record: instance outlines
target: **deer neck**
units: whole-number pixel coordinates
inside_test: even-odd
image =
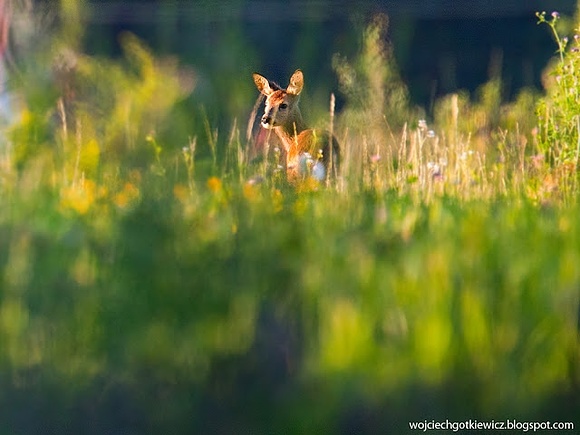
[[[293,150],[297,149],[297,138],[299,134],[308,129],[308,128],[304,122],[301,113],[299,109],[296,109],[292,118],[292,121],[287,123],[283,125],[278,126],[274,129],[289,154],[293,154]]]

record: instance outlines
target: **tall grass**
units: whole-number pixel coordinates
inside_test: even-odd
[[[511,105],[502,105],[499,78],[492,78],[473,99],[461,92],[438,101],[431,119],[411,106],[388,47],[383,44],[384,17],[368,25],[359,57],[334,61],[348,103],[342,114],[328,117],[344,149],[343,171],[335,184],[288,184],[247,163],[248,146],[236,121],[230,131],[216,130],[206,116],[189,119],[179,109],[195,80],[185,80],[177,62],[158,59],[130,34],[124,38],[125,57],[117,61],[88,57],[61,35],[48,52],[66,54],[68,62],[25,70],[14,90],[24,96],[17,120],[5,134],[8,139],[1,151],[0,220],[0,432],[126,433],[295,433],[408,432],[408,420],[491,419],[576,420],[578,385],[579,236],[576,172],[565,176],[543,156],[530,103],[537,97],[527,92]],[[43,72],[53,79],[33,82]],[[253,86],[249,77],[235,86]]]

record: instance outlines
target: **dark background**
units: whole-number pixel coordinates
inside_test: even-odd
[[[537,27],[535,12],[557,10],[563,15],[573,15],[574,0],[540,1],[505,0],[483,1],[454,0],[340,1],[276,1],[230,0],[217,2],[176,0],[168,1],[92,1],[86,12],[88,27],[86,46],[92,54],[119,54],[118,35],[125,30],[133,32],[146,41],[157,53],[174,54],[207,76],[207,87],[221,86],[212,79],[217,70],[229,75],[257,69],[272,77],[286,78],[297,66],[303,68],[311,82],[324,87],[332,75],[331,58],[336,53],[353,57],[360,45],[362,28],[372,15],[382,11],[390,17],[389,36],[403,79],[408,84],[413,102],[428,108],[435,98],[458,89],[474,90],[491,77],[490,67],[500,71],[504,82],[504,98],[511,99],[521,87],[530,86],[541,88],[541,73],[556,47],[547,27]],[[200,92],[205,92],[202,79]]]

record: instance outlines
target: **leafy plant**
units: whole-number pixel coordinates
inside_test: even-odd
[[[558,55],[557,60],[547,74],[545,85],[547,94],[537,105],[538,123],[538,142],[541,149],[550,161],[557,165],[571,165],[577,169],[580,156],[580,37],[576,34],[572,40],[558,32],[558,24],[561,19],[559,12],[553,12],[547,17],[545,12],[535,14],[538,18],[538,24],[547,24],[556,42]]]

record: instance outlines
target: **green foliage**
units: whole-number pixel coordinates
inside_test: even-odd
[[[53,52],[69,59],[53,78],[35,85],[31,79],[53,70],[51,63],[23,70],[26,86],[14,86],[24,99],[0,161],[0,433],[350,433],[352,428],[370,433],[405,432],[408,422],[429,419],[494,419],[573,420],[577,411],[579,372],[577,329],[580,280],[577,188],[527,156],[526,140],[534,123],[526,109],[535,96],[523,92],[518,102],[503,107],[499,102],[500,82],[491,80],[473,104],[461,93],[437,102],[433,126],[411,117],[405,90],[381,41],[385,23],[381,17],[365,30],[362,53],[352,66],[343,59],[335,62],[350,105],[335,129],[344,149],[342,176],[325,187],[308,179],[291,186],[247,165],[236,122],[226,134],[213,128],[207,117],[196,121],[205,133],[189,137],[174,132],[197,128],[180,105],[186,94],[176,62],[158,59],[132,35],[123,35],[124,56],[116,60],[90,57],[58,43]],[[35,409],[34,419],[22,410]]]
[[[384,124],[386,118],[393,128],[400,128],[407,120],[410,113],[408,91],[400,78],[391,47],[385,42],[388,23],[388,18],[383,15],[377,15],[372,23],[365,28],[360,53],[356,59],[350,62],[343,57],[336,55],[333,60],[333,66],[337,73],[342,91],[348,99],[349,106],[346,110],[345,116],[353,124],[374,130],[383,130],[380,126]]]
[[[579,137],[580,125],[580,98],[578,93],[580,73],[580,42],[576,34],[572,42],[566,37],[561,37],[558,28],[560,16],[557,12],[553,12],[550,17],[546,18],[546,12],[537,13],[538,24],[546,24],[550,28],[557,45],[558,60],[551,68],[546,79],[546,87],[547,95],[539,103],[537,107],[539,126],[539,145],[548,158],[557,165],[570,164],[577,168],[580,153]]]

